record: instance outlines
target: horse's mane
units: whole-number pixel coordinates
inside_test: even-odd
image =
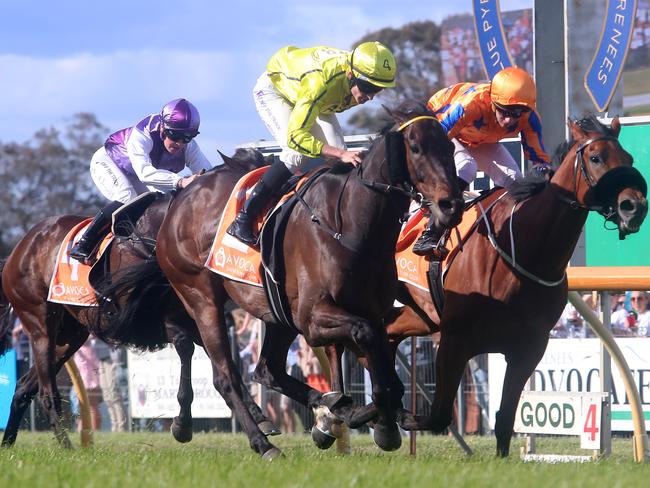
[[[531,174],[520,180],[513,183],[509,189],[510,195],[518,202],[531,197],[543,190],[547,184],[546,179],[542,176]],[[589,114],[574,122],[585,132],[594,132],[604,136],[615,137],[613,130],[599,121],[594,114]],[[567,141],[562,142],[556,149],[553,154],[552,161],[552,165],[556,168],[563,162],[571,148],[576,142],[571,136]]]
[[[609,127],[601,123],[594,114],[589,114],[574,122],[585,132],[595,132],[603,136],[612,137],[616,137],[614,131]],[[571,148],[575,143],[575,141],[571,136],[567,141],[562,142],[556,149],[553,154],[552,161],[554,166],[559,166],[565,158]]]

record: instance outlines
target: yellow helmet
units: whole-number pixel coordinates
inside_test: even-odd
[[[352,51],[350,62],[353,75],[357,78],[368,82],[374,85],[384,88],[395,86],[395,79],[397,72],[396,60],[391,51],[384,45],[377,41],[372,42],[366,42],[359,45]]]
[[[536,104],[536,89],[534,79],[524,70],[517,67],[508,67],[495,74],[492,80],[490,95],[492,101],[500,105],[523,105],[534,111]]]

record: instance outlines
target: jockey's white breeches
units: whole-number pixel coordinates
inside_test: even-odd
[[[451,140],[455,146],[454,159],[458,176],[466,182],[471,183],[476,177],[477,170],[483,171],[497,186],[508,187],[511,182],[523,176],[517,163],[505,147],[500,143],[487,143],[472,147],[466,146],[456,139]]]
[[[103,146],[96,151],[91,160],[90,167],[90,171],[91,177],[99,190],[109,201],[118,201],[125,203],[134,197],[150,190],[157,191],[155,188],[145,186],[136,176],[125,174],[111,159]]]
[[[253,96],[257,110],[262,120],[282,150],[279,158],[291,172],[296,173],[300,171],[310,158],[292,149],[287,146],[287,134],[289,121],[293,107],[277,90],[265,71],[258,79],[253,91]],[[342,129],[334,113],[326,115],[319,115],[316,120],[311,132],[316,138],[329,145],[346,150]]]

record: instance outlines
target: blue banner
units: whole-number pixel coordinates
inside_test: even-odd
[[[501,19],[500,8],[498,0],[473,0],[473,5],[475,29],[483,63],[486,72],[491,80],[495,74],[502,69],[513,65],[510,55]]]
[[[598,48],[584,79],[584,86],[598,110],[602,112],[606,110],[613,96],[623,71],[626,58],[634,25],[637,3],[636,1],[620,0],[608,1],[606,15],[602,30]]]
[[[14,393],[16,382],[16,357],[15,350],[9,349],[4,355],[0,356],[0,429],[5,429],[8,420],[10,408]]]

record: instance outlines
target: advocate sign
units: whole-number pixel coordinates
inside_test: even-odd
[[[545,354],[534,372],[536,391],[555,392],[600,392],[600,343],[599,339],[550,339]],[[618,338],[616,341],[623,353],[632,373],[644,412],[646,422],[650,422],[650,338]],[[632,415],[622,378],[616,367],[612,365],[613,388],[611,393],[612,431],[633,431]],[[488,361],[489,389],[489,414],[491,427],[494,427],[495,415],[499,408],[506,365],[503,354],[490,354]]]

